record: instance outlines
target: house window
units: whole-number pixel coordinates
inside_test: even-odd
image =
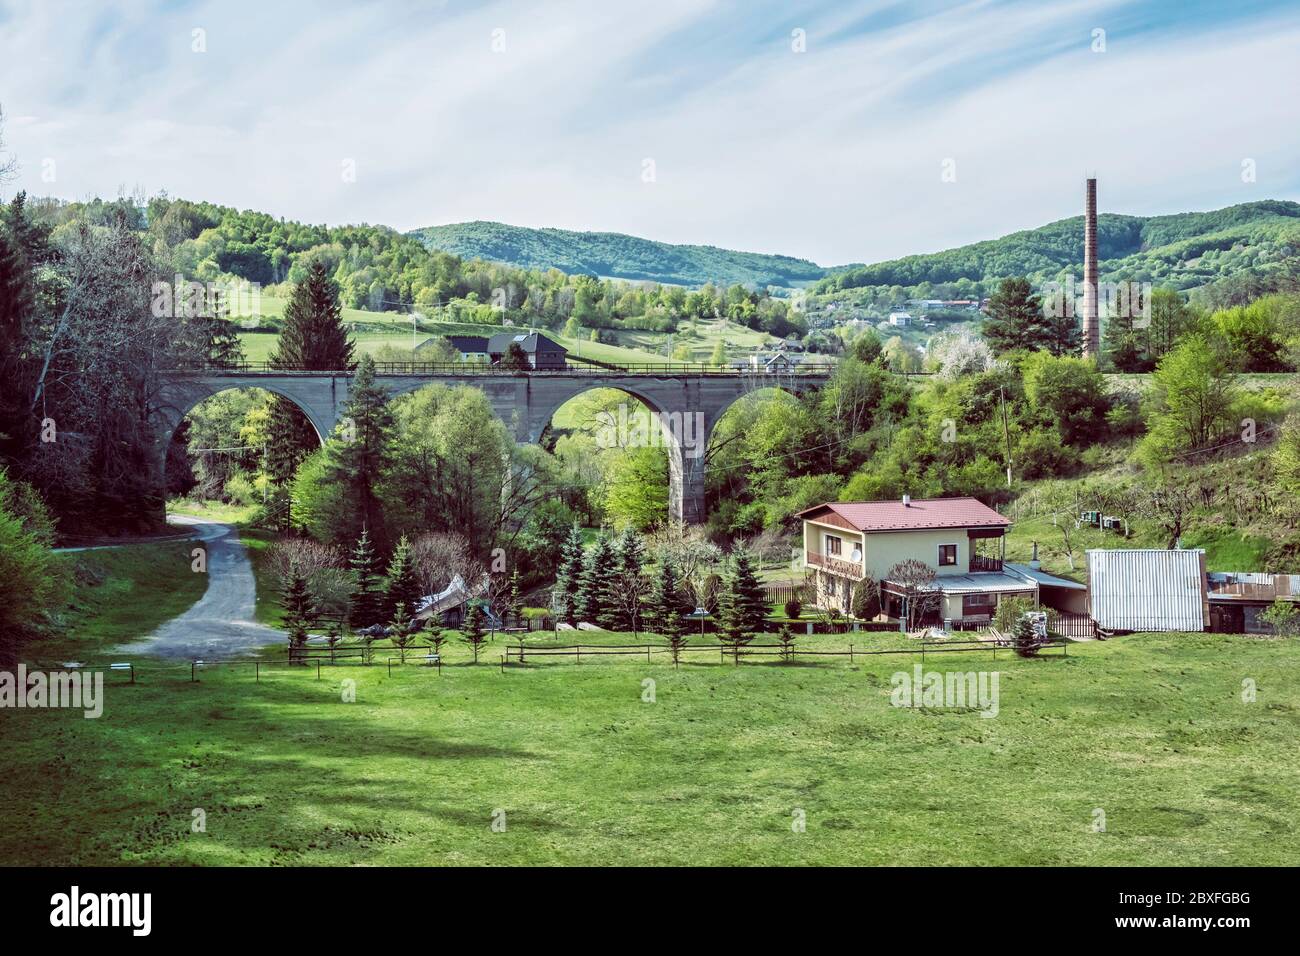
[[[965,594],[962,599],[962,612],[964,616],[991,614],[996,602],[996,596],[992,594]]]
[[[957,544],[941,544],[939,547],[939,557],[938,562],[939,566],[955,566],[957,563]]]
[[[831,557],[839,556],[842,552],[842,539],[836,536],[828,535],[825,538],[826,556]]]

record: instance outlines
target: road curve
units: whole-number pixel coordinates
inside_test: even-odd
[[[183,659],[218,659],[246,656],[269,644],[284,643],[284,634],[255,622],[254,615],[256,592],[252,566],[234,526],[194,517],[169,515],[169,523],[191,529],[206,549],[208,587],[203,597],[185,612],[163,625],[145,638],[118,647],[119,652],[144,653]]]

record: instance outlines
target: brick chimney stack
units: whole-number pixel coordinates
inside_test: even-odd
[[[1096,178],[1089,178],[1086,182],[1083,295],[1082,335],[1083,357],[1099,358],[1100,348],[1100,334],[1098,300],[1097,217],[1096,202]]]

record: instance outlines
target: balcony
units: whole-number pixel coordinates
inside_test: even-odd
[[[809,550],[806,554],[806,564],[826,571],[837,576],[858,580],[865,578],[863,566],[859,563],[822,555]]]
[[[980,555],[971,555],[969,562],[969,571],[973,573],[976,572],[1003,572],[1003,560],[999,557],[991,557]]]

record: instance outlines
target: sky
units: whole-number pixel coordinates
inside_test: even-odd
[[[0,0],[0,93],[5,148],[20,164],[17,177],[0,190],[81,199],[139,190],[253,209],[312,223],[382,223],[398,229],[477,219],[634,235],[809,258],[823,265],[876,261],[995,237],[1081,213],[1085,177],[1097,176],[1100,210],[1145,215],[1210,209],[1263,198],[1300,200],[1300,3],[1258,0],[1148,2],[711,2],[704,0],[310,3],[297,0],[108,3]]]

